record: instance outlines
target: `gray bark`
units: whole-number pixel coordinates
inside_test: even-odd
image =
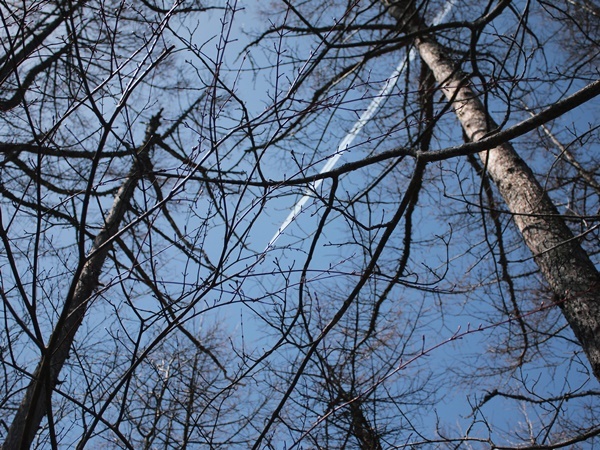
[[[517,153],[509,141],[489,150],[478,154],[511,213],[525,243],[529,247],[538,266],[555,296],[556,301],[586,354],[596,378],[600,381],[600,274],[591,260],[556,209],[550,198],[537,180],[529,167]],[[464,73],[450,60],[442,47],[432,36],[420,32],[414,42],[424,63],[431,69],[440,88],[452,106],[468,138],[473,141],[477,141],[496,129],[497,125],[490,116],[474,90],[468,82]],[[392,2],[384,1],[390,12],[407,32],[419,32],[423,25],[412,1]]]
[[[58,383],[58,377],[69,355],[76,333],[84,318],[87,308],[95,290],[99,284],[99,277],[106,258],[112,246],[112,241],[118,230],[135,191],[138,182],[150,165],[148,151],[152,147],[155,134],[159,124],[159,114],[149,122],[144,142],[128,175],[116,194],[112,207],[105,220],[105,224],[94,240],[91,250],[77,277],[75,277],[59,319],[55,326],[49,342],[42,356],[8,431],[2,450],[26,449],[30,447],[44,416],[50,413],[52,392]]]

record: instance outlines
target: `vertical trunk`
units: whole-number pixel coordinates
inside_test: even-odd
[[[76,333],[84,318],[89,301],[98,285],[101,271],[111,246],[110,240],[114,237],[128,208],[138,182],[148,166],[149,159],[147,154],[159,124],[158,114],[150,121],[143,146],[140,150],[129,174],[115,196],[114,202],[103,227],[94,240],[89,256],[70,290],[60,317],[54,329],[48,345],[37,367],[9,429],[2,450],[26,449],[30,447],[43,418],[50,411],[52,391],[57,384],[60,372],[69,355]]]
[[[555,295],[566,319],[586,354],[596,378],[600,381],[600,275],[597,269],[570,230],[547,194],[534,176],[530,168],[520,157],[510,143],[507,142],[497,147],[479,154],[491,178],[494,182],[512,214],[524,241],[531,251],[539,268]],[[423,61],[432,71],[436,80],[447,99],[453,102],[453,108],[468,138],[475,142],[497,127],[469,83],[465,82],[465,76],[448,57],[441,45],[431,36],[424,35],[415,39],[415,44]],[[409,31],[415,31],[423,25],[411,1],[391,2],[384,1],[389,7],[389,12]]]
[[[371,423],[364,410],[363,402],[360,396],[356,396],[344,388],[341,381],[337,376],[333,368],[325,363],[328,370],[325,379],[330,384],[333,391],[337,393],[337,400],[330,406],[333,408],[342,405],[349,417],[350,427],[348,431],[357,441],[358,445],[361,450],[382,450],[381,437],[376,429]]]
[[[380,437],[374,427],[370,423],[368,419],[364,414],[362,408],[362,404],[359,399],[350,400],[349,406],[352,424],[352,431],[357,440],[361,450],[382,450],[382,446],[380,442]]]

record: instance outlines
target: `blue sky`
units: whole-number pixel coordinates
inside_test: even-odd
[[[321,198],[312,197],[271,249],[263,251],[305,190],[305,186],[264,188],[213,183],[214,192],[193,178],[191,167],[198,163],[213,177],[217,167],[228,170],[223,179],[259,181],[242,107],[248,112],[260,150],[260,168],[266,180],[280,180],[319,173],[401,62],[408,59],[405,49],[369,62],[355,77],[345,77],[316,109],[304,110],[313,91],[331,74],[329,66],[320,67],[285,103],[282,99],[323,48],[314,36],[274,39],[241,53],[251,39],[246,32],[263,30],[270,19],[279,24],[284,14],[265,14],[255,2],[240,3],[231,23],[231,12],[213,11],[207,16],[173,19],[171,29],[183,39],[170,38],[177,47],[165,73],[177,68],[178,91],[189,94],[176,98],[152,87],[141,89],[120,128],[129,120],[136,126],[122,139],[134,145],[143,138],[146,118],[163,106],[163,130],[198,96],[210,92],[172,140],[181,144],[190,160],[185,164],[156,150],[156,167],[180,178],[166,179],[162,193],[175,195],[168,205],[178,227],[214,264],[223,261],[223,275],[213,279],[211,270],[176,249],[178,238],[159,207],[149,215],[149,222],[170,233],[174,243],[141,228],[126,241],[139,250],[139,260],[163,291],[170,294],[182,322],[198,337],[216,326],[223,338],[220,350],[234,356],[232,366],[252,372],[240,383],[236,395],[251,405],[269,397],[262,414],[268,417],[297,369],[312,337],[334,316],[363,272],[409,184],[415,165],[409,157],[371,166],[340,177],[335,198],[307,270],[306,281],[300,276],[324,213],[333,182],[328,178],[316,189]],[[510,368],[516,353],[508,354],[518,323],[506,316],[507,288],[498,278],[497,245],[491,228],[484,229],[480,209],[481,180],[464,157],[428,165],[413,220],[411,252],[406,272],[382,305],[372,351],[359,352],[356,385],[366,394],[398,402],[372,413],[384,425],[413,428],[432,438],[438,425],[452,436],[462,436],[471,425],[470,435],[505,443],[505,435],[530,425],[537,434],[556,410],[575,421],[585,413],[585,399],[539,405],[496,397],[472,415],[472,409],[493,389],[539,398],[596,388],[585,372],[585,364],[559,314],[542,306],[547,297],[535,272],[519,278],[519,274],[535,267],[506,216],[501,217],[506,246],[523,313],[532,311],[531,320],[547,324],[549,333],[560,329],[561,338],[543,344],[521,368]],[[155,294],[135,280],[134,263],[120,261],[124,266],[108,271],[77,343],[81,355],[91,352],[103,372],[97,384],[109,394],[121,375],[102,362],[118,358],[126,369],[139,341],[148,344],[168,327]],[[337,164],[354,161],[409,143],[418,127],[414,95],[419,66],[412,62],[389,94],[381,110],[375,113]],[[405,219],[397,225],[373,275],[346,314],[319,349],[348,376],[352,360],[341,346],[361,336],[374,302],[393,275],[404,248]],[[564,61],[552,41],[541,55],[532,51],[532,68],[524,76],[524,84],[541,86],[526,99],[543,104],[553,101],[552,85],[535,78],[547,68]],[[73,258],[71,232],[57,229],[44,235],[66,246],[40,263],[44,269],[67,273]],[[431,149],[460,144],[463,139],[455,117],[449,113],[439,121]],[[573,128],[584,129],[598,107],[596,101],[566,116],[556,127],[564,138]],[[531,135],[518,140],[524,156],[539,168],[555,164]],[[513,20],[502,18],[490,26],[484,39],[492,52],[515,28]],[[301,428],[309,430],[328,411],[327,401],[315,401]],[[295,392],[309,394],[319,386],[315,360]],[[136,198],[138,208],[155,208],[156,202],[149,180],[145,180]],[[307,116],[304,124],[280,142],[271,143],[294,119],[291,108]],[[119,186],[122,167],[106,167],[99,189]],[[284,448],[300,436],[276,429],[276,447]],[[293,397],[284,413],[293,421],[302,407],[302,397]],[[509,110],[497,97],[489,105],[498,120]],[[97,222],[113,203],[107,198],[91,212]],[[152,350],[146,362],[161,368],[166,354]],[[256,369],[248,369],[250,359],[274,350]],[[223,85],[211,92],[212,73],[218,67]],[[294,323],[294,330],[279,347],[283,327]],[[457,20],[466,9],[462,1],[448,16]],[[304,313],[295,323],[292,312],[302,300]],[[513,75],[521,73],[521,62],[511,55]],[[512,111],[507,123],[517,122],[523,115]],[[59,199],[56,203],[68,209],[70,199]],[[230,38],[226,46],[220,38],[224,30]],[[445,103],[438,98],[435,109],[441,112]],[[156,75],[156,84],[173,79]],[[115,127],[114,146],[120,146],[118,131]],[[231,231],[237,232],[244,244],[237,243]],[[565,84],[558,87],[571,91],[578,87]],[[281,112],[274,107],[275,100],[282,100]],[[73,386],[83,382],[71,373]],[[114,107],[106,97],[104,105],[108,111]],[[21,232],[25,236],[29,222],[24,221]],[[56,270],[56,254],[64,265]],[[421,439],[407,431],[405,439]],[[494,425],[489,433],[485,420]],[[212,92],[219,96],[211,103]]]
[[[561,388],[567,378],[573,390],[586,383],[586,375],[569,364],[551,375],[535,361],[528,365],[528,373],[518,370],[504,378],[503,384],[497,384],[502,377],[489,377],[489,385],[481,381],[479,388],[471,391],[458,387],[453,376],[462,371],[465,376],[474,362],[487,352],[494,353],[496,328],[492,327],[443,345],[413,365],[433,370],[438,378],[446,370],[448,382],[436,378],[441,387],[438,393],[443,399],[432,408],[424,408],[417,413],[425,429],[433,434],[438,416],[446,428],[453,427],[465,431],[473,421],[470,406],[482,400],[485,393],[495,388],[511,390],[520,383],[534,386],[535,395],[543,396]],[[453,242],[463,238],[466,242],[449,247],[453,276],[476,274],[480,272],[480,256],[486,253],[485,242],[472,228],[454,229],[444,222],[444,214],[437,215],[438,204],[452,198],[460,200],[461,194],[459,185],[448,184],[444,193],[448,196],[445,200],[438,189],[425,189],[416,218],[415,241],[422,239],[432,242],[425,254],[420,253],[422,276],[433,268],[443,269],[447,249],[443,243],[453,234]],[[425,294],[404,289],[397,292],[394,301],[421,304],[430,313],[422,328],[434,334],[426,336],[426,347],[433,347],[451,337],[457,330],[476,329],[480,324],[487,327],[494,322],[495,308],[493,302],[486,300],[486,290],[483,285],[478,294],[461,295],[459,286],[453,295]],[[293,221],[277,242],[277,249],[270,250],[254,271],[267,273],[274,269],[274,260],[279,267],[300,269],[311,241],[310,236],[316,228],[323,210],[309,200],[303,213]],[[350,232],[348,225],[339,214],[332,213],[311,266],[315,273],[332,268],[350,274],[360,254],[340,244]],[[345,115],[345,128],[332,128],[329,133],[313,124],[315,136],[322,136],[319,146],[321,155],[333,154],[341,139],[352,127],[352,119],[366,109],[385,78],[381,82],[355,88],[352,109],[336,109],[337,114]],[[496,399],[483,407],[487,418],[499,424],[501,430],[517,429],[529,420],[534,422],[541,411],[528,404]],[[248,239],[255,251],[263,247],[281,224],[299,197],[301,190],[296,189],[297,195],[269,200],[265,215]],[[218,315],[233,318],[232,330],[239,326],[238,317],[243,316],[246,342],[268,342],[261,331],[264,322],[251,320],[254,312],[239,304],[239,313]],[[261,82],[246,86],[241,75],[238,90],[252,107],[273,94],[273,88]],[[277,275],[260,277],[257,286],[251,278],[243,283],[246,297],[263,297],[265,289],[276,289],[284,283]],[[432,177],[445,173],[456,172],[456,178],[465,180],[470,170],[464,161],[451,161],[428,168]],[[377,132],[377,126],[367,126],[358,138],[356,148],[343,157],[354,161],[371,151],[368,142]],[[277,154],[271,165],[268,161],[261,167],[277,180],[289,175],[294,165],[285,164],[286,157]],[[437,135],[436,145],[440,147],[459,142],[461,137],[455,122],[451,131],[449,127]],[[351,192],[364,182],[357,173],[342,181]],[[330,284],[315,282],[311,285],[321,298],[326,297]],[[405,383],[403,374],[412,372],[410,367],[391,378],[390,385]],[[251,23],[252,9],[249,5],[241,15],[243,24]],[[487,434],[482,421],[471,430],[474,435]],[[243,47],[245,36],[241,33],[235,35],[238,40],[232,47]],[[292,72],[279,74],[282,80],[294,80],[296,73]],[[313,158],[308,145],[300,151],[307,160]],[[387,305],[384,312],[392,314],[399,309],[398,305]],[[513,247],[513,255],[527,258],[526,252]],[[516,325],[499,321],[497,329],[510,328]],[[330,184],[327,180],[320,189],[326,197]],[[299,275],[290,273],[289,284],[297,283]],[[325,165],[323,160],[310,169],[314,173]],[[499,103],[495,113],[501,116],[503,108]],[[397,88],[393,95],[402,95],[402,88]],[[288,294],[294,298],[296,290],[292,287]],[[266,298],[266,310],[270,309],[271,300]],[[481,282],[493,284],[492,278]],[[469,247],[475,250],[463,253]],[[316,279],[328,276],[315,275]],[[452,118],[446,122],[452,126]],[[306,55],[311,49],[304,48]]]

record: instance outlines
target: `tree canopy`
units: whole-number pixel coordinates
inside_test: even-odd
[[[600,435],[600,151],[599,102],[600,6],[596,0],[525,1],[417,0],[278,1],[258,2],[180,0],[104,1],[1,1],[0,98],[0,323],[0,440],[3,448],[357,448],[491,448],[514,449],[592,448]]]

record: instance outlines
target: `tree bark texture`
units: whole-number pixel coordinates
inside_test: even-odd
[[[600,273],[566,224],[548,195],[523,159],[519,156],[510,142],[506,142],[488,151],[480,152],[479,156],[513,216],[514,221],[540,270],[554,294],[560,308],[586,354],[596,378],[600,381]],[[422,33],[415,38],[414,43],[423,61],[431,70],[440,88],[452,106],[466,134],[471,141],[477,141],[498,128],[464,74],[447,55],[443,48],[432,36]],[[413,1],[395,2],[384,1],[392,15],[407,32],[417,32],[423,27]]]
[[[59,318],[45,350],[33,374],[32,378],[8,431],[2,450],[29,449],[44,416],[51,413],[51,395],[58,382],[58,377],[69,355],[76,333],[84,318],[87,308],[95,290],[99,284],[99,277],[106,258],[112,246],[112,240],[118,231],[124,216],[129,207],[138,182],[149,167],[148,151],[153,144],[154,137],[159,124],[159,114],[151,119],[147,129],[144,144],[138,152],[130,172],[116,194],[113,204],[105,220],[104,226],[95,238],[91,249],[78,277],[75,277]]]

